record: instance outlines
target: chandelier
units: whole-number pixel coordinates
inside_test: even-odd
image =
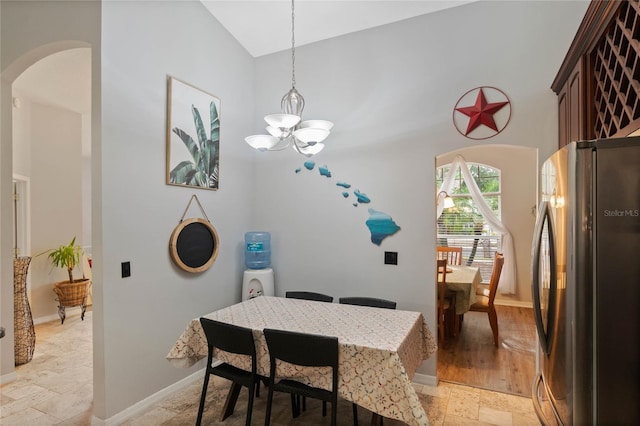
[[[330,121],[322,120],[312,120],[300,121],[305,104],[305,100],[295,87],[295,15],[294,0],[291,0],[291,11],[292,45],[291,49],[292,69],[292,87],[284,96],[281,101],[281,113],[268,115],[263,118],[268,125],[266,129],[269,135],[254,135],[246,137],[245,141],[252,147],[260,151],[276,151],[283,150],[290,146],[298,153],[310,157],[320,152],[324,147],[324,141],[328,136],[333,125]]]

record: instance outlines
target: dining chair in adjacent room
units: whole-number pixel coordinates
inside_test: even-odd
[[[446,283],[447,265],[447,259],[437,259],[437,268],[436,275],[438,302],[437,308],[439,337],[440,343],[443,345],[448,328],[455,330],[455,325],[453,324],[455,315],[455,295],[447,291]]]
[[[274,392],[285,392],[291,395],[292,410],[294,419],[300,415],[300,406],[297,396],[301,396],[318,399],[331,403],[331,425],[335,426],[337,421],[338,375],[338,338],[334,337],[272,329],[264,329],[264,334],[267,344],[270,361],[270,375],[265,422],[265,426],[270,424],[271,411]],[[277,367],[282,364],[276,361],[282,361],[289,364],[308,367],[330,367],[332,383],[331,390],[313,387],[293,379],[280,378]],[[323,406],[323,416],[326,415],[326,406]]]
[[[343,297],[338,299],[340,304],[345,304],[362,306],[383,308],[390,309],[396,309],[396,302],[388,300],[376,298],[366,297]]]
[[[488,286],[481,286],[476,293],[476,302],[470,306],[470,311],[481,312],[487,312],[494,340],[495,347],[499,346],[498,339],[499,334],[497,314],[494,303],[500,277],[504,262],[504,258],[503,254],[496,252],[490,281]]]
[[[446,259],[449,265],[462,265],[462,247],[437,246],[437,259]]]
[[[326,302],[333,302],[333,297],[331,296],[319,293],[304,291],[288,291],[284,294],[286,298],[302,299],[306,300]]]
[[[241,386],[248,387],[248,402],[246,418],[246,426],[250,426],[251,422],[254,394],[260,378],[256,372],[256,351],[251,329],[221,322],[201,317],[200,322],[206,336],[208,345],[208,356],[204,382],[196,424],[201,425],[208,384],[210,375],[215,375],[228,379],[233,383],[226,401],[222,420],[229,416],[233,411]],[[212,365],[214,347],[230,353],[245,355],[251,357],[251,371],[243,370],[224,362],[216,366]]]

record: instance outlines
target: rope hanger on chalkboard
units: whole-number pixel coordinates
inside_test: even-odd
[[[207,221],[210,222],[197,196],[198,195],[193,194],[189,201],[189,202],[180,220],[181,223],[184,219],[185,215],[186,215],[193,200],[195,199],[199,207],[202,214]]]
[[[178,267],[188,272],[202,272],[208,269],[213,263],[218,255],[219,241],[217,233],[207,216],[197,196],[193,194],[182,216],[178,225],[174,230],[171,236],[169,247],[172,259]],[[191,203],[195,199],[204,218],[198,218],[184,219],[188,211]]]

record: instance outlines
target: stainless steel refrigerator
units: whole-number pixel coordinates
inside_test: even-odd
[[[534,405],[541,423],[551,425],[640,425],[640,137],[574,142],[559,150],[544,163],[541,169],[538,214],[532,247],[532,286],[534,313],[538,332],[537,375],[533,385]]]

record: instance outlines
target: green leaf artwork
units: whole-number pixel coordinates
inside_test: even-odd
[[[172,78],[174,91],[170,81],[170,97],[177,98],[171,101],[170,118],[171,133],[177,136],[182,143],[183,149],[179,142],[171,142],[175,137],[170,137],[169,144],[169,157],[174,156],[177,163],[168,164],[168,184],[191,186],[208,189],[219,189],[219,148],[220,126],[219,115],[216,98]],[[205,109],[208,101],[210,130],[208,135],[198,106]],[[199,104],[194,101],[188,102],[191,98],[201,100]],[[192,120],[193,127],[189,124],[188,120]],[[184,114],[188,111],[190,107],[190,115]]]

